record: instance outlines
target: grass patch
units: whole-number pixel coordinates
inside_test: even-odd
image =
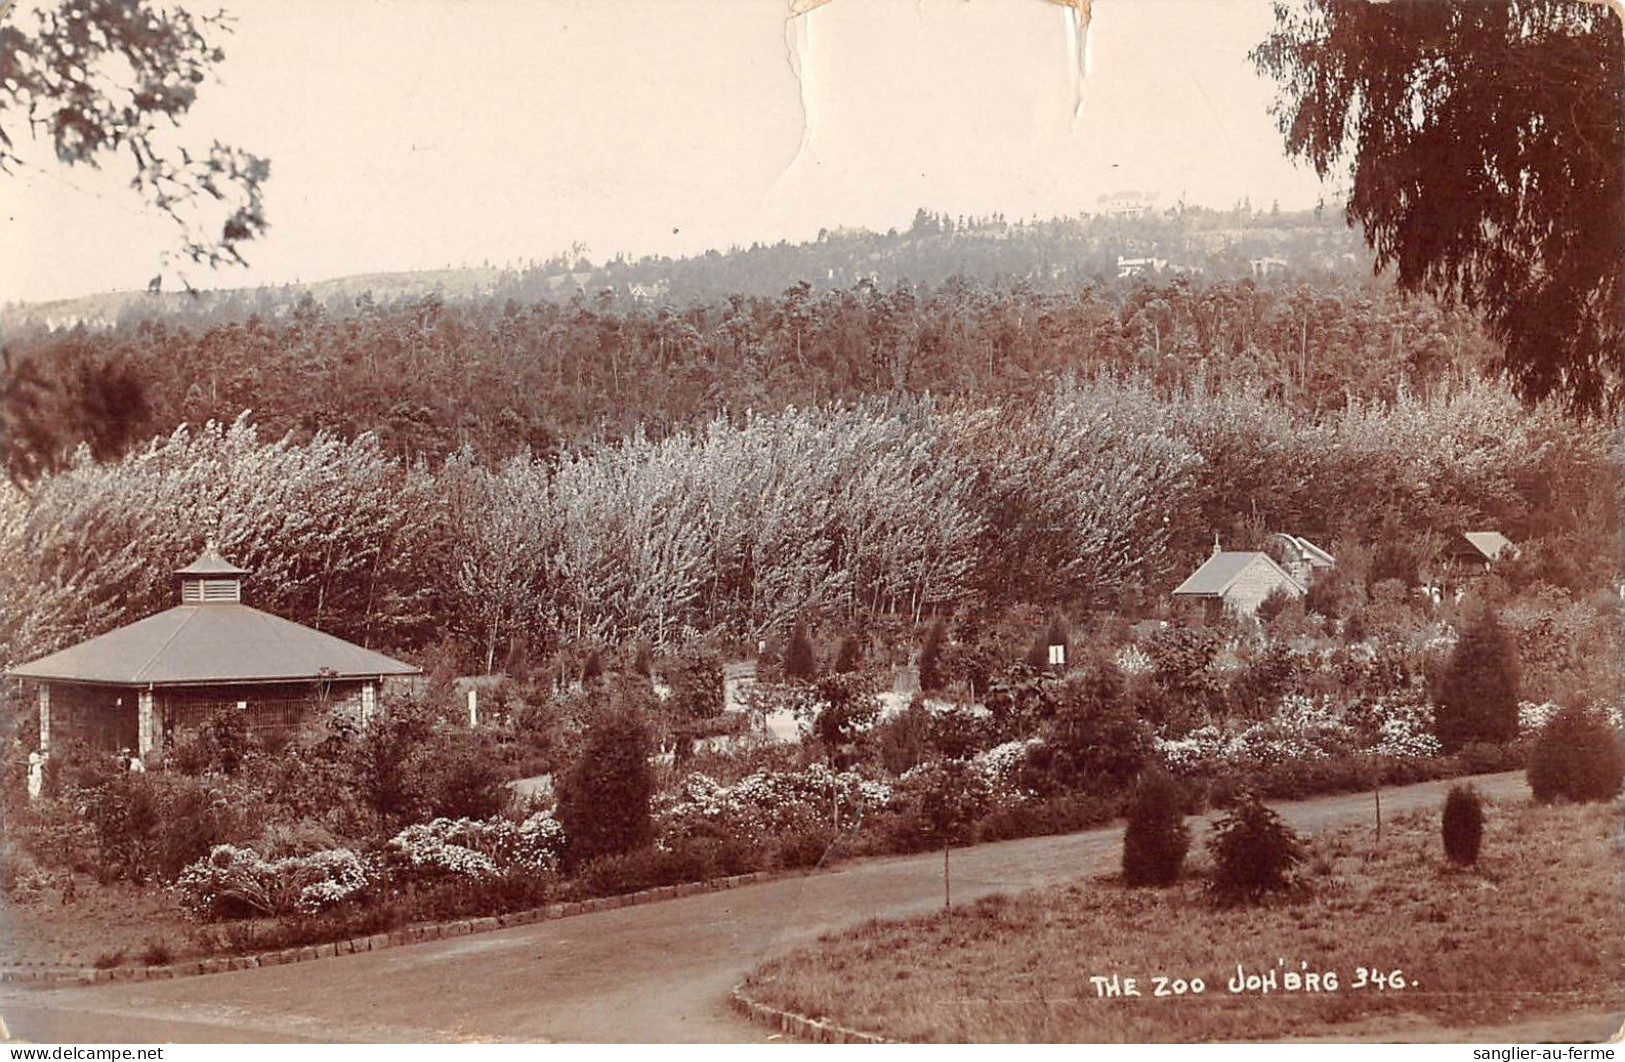
[[[1409,1014],[1448,1026],[1488,1025],[1595,1007],[1618,1008],[1625,1002],[1625,917],[1618,898],[1621,819],[1619,806],[1539,806],[1521,803],[1487,807],[1483,855],[1475,868],[1455,868],[1444,857],[1438,811],[1405,815],[1385,825],[1382,847],[1373,847],[1369,823],[1329,832],[1312,840],[1296,897],[1253,907],[1219,909],[1212,903],[1204,875],[1165,889],[1130,889],[1109,878],[980,902],[964,908],[903,921],[877,922],[837,934],[762,967],[752,976],[751,995],[775,1006],[903,1040],[953,1042],[1189,1042],[1331,1035],[1357,1021],[1365,1033]],[[1280,988],[1286,968],[1303,973],[1336,971],[1338,990],[1288,992]],[[1232,993],[1227,986],[1239,962],[1248,974],[1277,970],[1277,991]],[[1205,981],[1203,994],[1156,998],[1153,975]],[[1136,977],[1141,997],[1100,998],[1091,977]],[[1359,967],[1385,974],[1399,968],[1408,988],[1356,987]]]

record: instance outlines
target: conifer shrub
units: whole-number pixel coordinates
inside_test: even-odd
[[[782,671],[785,678],[791,680],[811,681],[817,675],[817,664],[815,652],[805,621],[797,620],[785,651]]]
[[[629,708],[605,711],[590,727],[583,751],[559,784],[557,818],[568,838],[566,862],[572,868],[602,857],[622,855],[650,845],[654,836],[650,809],[655,784],[649,764],[653,741],[641,717]]]
[[[863,665],[863,656],[861,644],[855,634],[847,634],[840,643],[834,667],[835,673],[846,674],[859,670]]]
[[[920,686],[923,691],[930,692],[940,691],[947,685],[948,677],[943,656],[945,630],[941,620],[936,620],[928,629],[920,652],[918,664]]]
[[[1442,816],[1443,843],[1447,857],[1452,863],[1468,867],[1477,861],[1481,847],[1484,817],[1481,797],[1471,784],[1456,784],[1448,793]]]
[[[583,684],[589,684],[601,679],[606,671],[602,655],[599,649],[594,648],[588,653],[582,668],[581,677]]]
[[[1453,753],[1472,741],[1507,742],[1518,737],[1519,656],[1516,644],[1491,608],[1483,607],[1464,629],[1437,679],[1432,698],[1435,705],[1435,731],[1445,753]]]
[[[1625,779],[1625,754],[1620,735],[1599,712],[1572,705],[1560,711],[1545,724],[1530,755],[1526,778],[1535,797],[1540,802],[1563,800],[1578,802],[1608,801],[1618,794]]]
[[[1177,781],[1163,771],[1151,771],[1141,777],[1130,798],[1122,854],[1123,881],[1130,886],[1163,886],[1177,882],[1191,842],[1191,831],[1184,823],[1183,809],[1185,794]]]
[[[1304,859],[1304,848],[1301,840],[1274,811],[1265,806],[1256,794],[1248,793],[1241,796],[1229,813],[1214,826],[1206,846],[1214,864],[1213,888],[1221,900],[1235,902],[1256,900],[1267,893],[1290,887],[1293,871]]]

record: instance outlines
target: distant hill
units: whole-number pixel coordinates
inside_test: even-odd
[[[1219,281],[1252,275],[1261,279],[1356,280],[1371,275],[1371,254],[1338,214],[1311,212],[1261,212],[1242,207],[1227,212],[1195,208],[1132,216],[1104,214],[1009,223],[1001,216],[966,218],[919,211],[909,230],[878,233],[862,229],[825,229],[815,241],[731,248],[686,258],[618,258],[602,263],[564,257],[517,265],[360,274],[312,283],[189,292],[112,292],[59,301],[0,306],[0,335],[86,327],[94,330],[147,319],[203,324],[282,316],[307,292],[331,316],[345,316],[367,297],[378,306],[435,294],[448,301],[487,299],[561,303],[607,291],[639,301],[686,306],[731,295],[773,296],[801,282],[820,289],[847,289],[866,282],[888,288],[903,282],[935,286],[955,277],[1000,284],[1026,283],[1044,291],[1133,276],[1202,275]]]

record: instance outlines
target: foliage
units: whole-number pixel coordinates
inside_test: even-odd
[[[356,896],[369,887],[376,875],[354,851],[342,849],[315,853],[311,855],[268,860],[254,850],[218,844],[204,858],[184,868],[174,885],[184,906],[202,918],[215,919],[253,913],[277,917],[297,913],[313,914]]]
[[[1052,715],[1042,728],[1043,741],[1028,756],[1027,775],[1035,788],[1044,792],[1067,791],[1107,791],[1123,788],[1138,774],[1154,750],[1153,734],[1149,726],[1135,714],[1124,698],[1122,678],[1112,661],[1100,662],[1080,676],[1070,678],[1058,689]]]
[[[853,771],[834,771],[820,762],[795,770],[760,769],[728,786],[706,775],[691,772],[673,792],[662,794],[659,811],[661,842],[670,848],[680,839],[715,834],[744,838],[784,835],[822,825],[832,827],[857,821],[893,800],[892,787],[867,779]]]
[[[1394,265],[1401,288],[1458,296],[1483,315],[1506,351],[1506,369],[1523,394],[1533,399],[1556,393],[1583,410],[1617,402],[1625,308],[1618,248],[1625,242],[1625,186],[1617,161],[1625,152],[1625,129],[1617,118],[1625,90],[1625,55],[1617,11],[1576,2],[1530,4],[1512,0],[1466,5],[1364,5],[1315,0],[1300,12],[1278,3],[1276,30],[1252,55],[1258,67],[1282,83],[1277,112],[1289,153],[1307,159],[1323,177],[1349,149],[1353,182],[1347,217],[1362,224],[1379,266]]]
[[[701,651],[688,651],[661,661],[660,676],[671,690],[667,709],[678,718],[688,720],[701,720],[714,717],[724,710],[723,662],[714,654]]]
[[[872,725],[880,710],[872,678],[858,673],[832,673],[819,678],[812,684],[811,695],[798,714],[813,736],[834,760],[844,747]]]
[[[946,628],[944,621],[939,618],[932,623],[928,629],[918,657],[919,682],[921,690],[928,693],[938,692],[945,688],[950,678],[944,663]]]
[[[1028,736],[1035,733],[1042,721],[1053,715],[1059,697],[1060,681],[1044,669],[1025,664],[1011,666],[991,681],[984,700],[995,729],[1000,735],[1008,739]]]
[[[479,880],[495,878],[516,870],[539,875],[556,871],[566,842],[564,830],[549,812],[539,812],[518,823],[500,818],[482,820],[437,818],[427,823],[408,825],[386,844],[386,855],[410,876],[453,875]]]
[[[1462,866],[1471,865],[1477,861],[1480,851],[1484,825],[1483,802],[1476,789],[1471,784],[1456,784],[1448,793],[1442,816],[1442,830],[1444,847],[1448,858],[1452,863]]]
[[[1184,791],[1172,776],[1160,771],[1151,771],[1141,776],[1128,801],[1122,856],[1123,881],[1130,886],[1171,884],[1178,879],[1191,839],[1190,829],[1183,822]]]
[[[1531,753],[1527,773],[1530,787],[1537,801],[1569,800],[1577,802],[1613,800],[1625,782],[1625,744],[1618,730],[1598,711],[1580,707],[1569,707],[1560,711],[1546,723]]]
[[[1492,609],[1482,608],[1463,630],[1431,695],[1435,704],[1436,732],[1445,751],[1452,752],[1471,741],[1509,741],[1517,736],[1519,675],[1518,649]]]
[[[1255,795],[1247,794],[1214,826],[1206,844],[1214,865],[1212,884],[1217,894],[1225,900],[1254,900],[1266,893],[1289,887],[1291,873],[1304,857],[1304,847],[1297,835]]]
[[[862,644],[856,635],[848,634],[842,638],[837,651],[837,656],[832,668],[834,672],[841,674],[854,672],[862,668],[864,660]]]
[[[987,812],[993,798],[983,773],[963,760],[933,760],[915,767],[898,780],[896,799],[915,808],[923,838],[945,847],[968,842],[974,822]]]
[[[182,8],[139,0],[68,0],[31,9],[32,25],[20,14],[0,27],[0,163],[0,172],[8,172],[21,161],[12,136],[22,118],[30,133],[46,132],[60,164],[93,166],[127,149],[136,166],[131,186],[181,228],[180,252],[194,263],[209,266],[243,262],[238,246],[265,232],[260,186],[269,176],[269,161],[217,142],[206,152],[179,151],[178,161],[161,130],[179,123],[197,100],[199,87],[225,58],[218,40],[231,30],[226,13],[195,15]]]
[[[570,842],[566,854],[568,866],[578,866],[604,856],[620,855],[645,846],[653,839],[651,807],[654,785],[648,760],[652,751],[650,735],[641,718],[623,710],[612,710],[593,720],[584,749],[558,786],[557,818]]]
[[[793,629],[785,652],[782,670],[785,679],[809,682],[816,677],[818,668],[815,651],[805,621],[798,619]]]
[[[932,747],[933,714],[921,701],[914,701],[902,712],[879,724],[874,731],[874,745],[880,764],[893,776],[901,775],[925,760]]]

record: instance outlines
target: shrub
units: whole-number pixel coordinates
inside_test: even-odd
[[[116,951],[104,952],[97,955],[93,961],[94,968],[102,970],[115,968],[123,964],[126,957],[125,951],[121,949]]]
[[[565,838],[564,831],[548,811],[534,814],[521,823],[499,818],[484,820],[438,818],[431,822],[409,826],[390,839],[385,848],[387,857],[406,877],[460,877],[474,879],[494,878],[515,870],[544,875],[556,869]]]
[[[775,861],[778,866],[794,869],[802,869],[816,866],[823,861],[839,835],[836,831],[824,825],[810,825],[789,832],[777,838],[774,848]]]
[[[1152,771],[1142,776],[1129,801],[1122,856],[1123,880],[1129,886],[1168,885],[1177,881],[1191,841],[1191,831],[1183,822],[1184,791],[1172,777],[1162,771]]]
[[[1518,730],[1519,659],[1515,642],[1501,625],[1494,611],[1485,606],[1463,631],[1438,678],[1434,692],[1436,733],[1447,754],[1472,741],[1508,742],[1517,738]]]
[[[926,692],[934,692],[942,690],[948,683],[948,676],[943,657],[945,629],[941,619],[932,623],[927,632],[919,655],[918,664],[919,680],[921,689]]]
[[[1265,893],[1286,888],[1290,883],[1292,870],[1303,860],[1304,851],[1301,839],[1253,793],[1242,796],[1228,814],[1215,825],[1206,845],[1214,864],[1213,886],[1222,899],[1243,901],[1257,899]]]
[[[653,747],[649,733],[640,717],[627,709],[606,712],[590,727],[584,749],[559,786],[557,817],[568,838],[567,861],[572,866],[605,856],[621,854],[647,846],[653,838],[650,804],[655,786],[648,760]]]
[[[185,868],[175,884],[183,905],[202,918],[211,919],[256,914],[279,916],[297,913],[313,914],[347,900],[366,889],[372,876],[359,856],[345,848],[302,856],[268,860],[251,849],[219,844],[205,858]]]
[[[1530,754],[1526,777],[1536,799],[1545,803],[1561,799],[1578,802],[1608,801],[1618,794],[1625,779],[1625,754],[1619,734],[1599,712],[1574,706],[1560,710],[1544,727]]]
[[[1121,801],[1119,796],[1078,793],[1058,796],[998,807],[981,819],[976,828],[976,839],[981,842],[1071,833],[1106,825],[1119,815]]]
[[[1469,784],[1459,784],[1452,787],[1447,796],[1442,818],[1443,845],[1450,861],[1461,866],[1467,866],[1477,862],[1482,840],[1484,815],[1481,799],[1476,789]]]
[[[1260,603],[1256,611],[1257,617],[1263,622],[1268,623],[1277,617],[1293,602],[1298,599],[1299,595],[1279,586],[1271,590]]]
[[[419,816],[488,819],[501,812],[511,799],[507,773],[489,734],[473,735],[463,731],[452,733],[438,732],[412,766]]]
[[[1113,790],[1123,788],[1136,777],[1155,750],[1153,732],[1125,701],[1122,676],[1112,661],[1097,662],[1086,674],[1069,679],[1055,693],[1053,716],[1043,728],[1043,744],[1032,748],[1024,786],[1041,792]]]
[[[671,714],[680,720],[700,720],[712,718],[723,712],[725,707],[725,694],[722,661],[713,654],[702,651],[689,651],[678,655],[664,662],[661,669],[662,677],[670,690],[668,708]]]
[[[921,703],[913,703],[904,711],[877,726],[874,731],[875,744],[882,764],[888,773],[894,776],[903,774],[926,759],[931,746],[932,720],[930,711]]]
[[[149,941],[138,957],[139,964],[147,966],[166,966],[172,964],[174,960],[174,950],[166,940],[155,939]]]
[[[798,619],[795,624],[785,651],[782,669],[782,676],[788,680],[810,681],[816,676],[818,669],[815,651],[805,621]]]
[[[861,644],[855,635],[849,634],[841,640],[833,670],[837,673],[845,674],[855,672],[863,666],[863,656]]]

